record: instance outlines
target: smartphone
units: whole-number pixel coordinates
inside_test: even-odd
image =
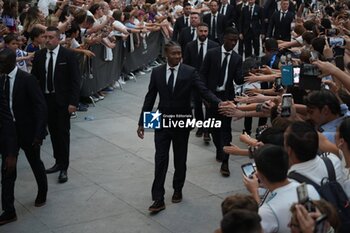
[[[245,163],[247,164],[243,164],[241,167],[242,170],[244,175],[247,177],[251,178],[254,173],[255,173],[255,169],[253,163]]]
[[[289,65],[285,65],[281,67],[282,73],[281,71],[282,77],[281,82],[283,86],[289,86],[293,85],[293,66]]]
[[[308,194],[307,186],[306,183],[303,183],[297,187],[297,189],[298,203],[302,204],[306,208],[308,212],[316,212],[315,207],[311,201],[310,200]]]
[[[316,219],[314,233],[324,233],[328,232],[328,228],[327,230],[326,225],[327,216],[328,215],[324,214],[322,215]]]
[[[345,45],[345,41],[344,38],[340,37],[329,37],[329,46],[332,47],[340,47]]]
[[[293,100],[292,94],[283,94],[282,97],[281,113],[281,117],[289,117],[291,114],[292,99]]]
[[[293,67],[293,82],[296,86],[297,85],[299,84],[300,76],[300,67]]]
[[[344,61],[344,57],[342,56],[336,56],[335,59],[335,63],[338,68],[344,71],[345,69]]]

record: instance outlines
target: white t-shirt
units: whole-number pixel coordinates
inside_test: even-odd
[[[113,23],[113,26],[119,28],[125,29],[126,30],[127,28],[124,24],[117,20],[116,19]],[[123,36],[124,34],[119,31],[115,29],[114,28],[113,33],[115,36]]]
[[[323,160],[318,156],[316,156],[316,158],[312,160],[297,164],[292,165],[289,170],[288,173],[292,172],[290,171],[295,171],[303,175],[320,185],[322,180],[324,177],[328,177],[327,169],[325,164]],[[335,170],[336,175],[336,179],[340,185],[344,187],[344,183],[345,179],[342,166],[341,161],[337,156],[331,153],[327,156],[332,162]]]
[[[279,188],[270,193],[267,197],[266,200],[259,209],[259,214],[262,220],[261,224],[264,233],[273,233],[278,232],[282,233],[286,232],[290,232],[290,228],[288,226],[289,221],[290,223],[291,215],[290,208],[292,204],[298,202],[298,197],[296,189],[300,184],[292,180],[289,184]],[[320,199],[319,195],[313,186],[307,184],[308,193],[310,200],[318,200]]]
[[[54,9],[56,6],[56,0],[39,0],[38,5],[39,10],[45,15],[46,18],[49,14],[49,9],[55,10]]]

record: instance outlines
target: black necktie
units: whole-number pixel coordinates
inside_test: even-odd
[[[47,88],[49,92],[49,93],[53,92],[54,88],[53,87],[53,53],[54,52],[50,51],[50,56],[48,65],[47,76]]]
[[[231,54],[228,52],[223,53],[225,54],[225,58],[224,59],[220,70],[220,74],[218,82],[218,85],[216,86],[221,87],[224,83],[226,70],[228,58],[228,56]]]
[[[175,70],[174,68],[170,68],[171,73],[168,80],[168,85],[167,83],[170,92],[171,94],[173,93],[174,85],[174,70]]]
[[[185,17],[185,23],[186,27],[189,26],[188,23],[188,17]]]
[[[191,34],[192,40],[195,40],[195,28],[192,28],[192,30]]]
[[[249,17],[251,20],[252,16],[252,8],[254,7],[250,6],[249,7]]]
[[[211,35],[212,33],[212,38],[214,38],[215,40],[216,36],[216,17],[217,16],[213,15],[213,18],[212,25],[213,23],[212,28],[212,29],[211,33],[212,31]]]
[[[284,12],[282,12],[281,22],[282,21],[283,21],[284,18],[286,13]]]
[[[200,46],[198,58],[199,58],[198,62],[198,66],[197,69],[200,70],[203,59],[203,55],[204,51],[203,52],[204,48],[203,47],[204,43],[202,42],[200,42]]]
[[[221,11],[221,15],[222,13],[224,16],[225,5],[222,5]]]

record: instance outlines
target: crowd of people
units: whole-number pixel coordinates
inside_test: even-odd
[[[19,148],[23,149],[35,176],[39,191],[34,205],[38,207],[45,205],[47,192],[47,173],[59,172],[58,182],[64,183],[68,181],[70,119],[74,113],[87,107],[79,103],[82,74],[77,55],[83,60],[95,59],[90,47],[97,44],[103,45],[105,62],[113,60],[113,50],[118,44],[131,52],[142,45],[149,34],[158,31],[162,33],[165,51],[159,53],[159,59],[134,72],[152,71],[148,90],[139,120],[138,137],[144,138],[143,112],[152,112],[158,94],[160,113],[167,114],[194,115],[196,120],[218,119],[221,123],[221,128],[197,128],[195,135],[208,144],[212,140],[216,148],[215,159],[221,163],[220,172],[223,177],[230,177],[229,156],[248,156],[255,161],[251,164],[253,173],[243,175],[243,183],[252,195],[236,195],[225,199],[222,205],[223,216],[219,233],[278,232],[350,232],[350,118],[350,97],[350,2],[341,0],[318,1],[232,0],[134,0],[128,1],[104,0],[40,0],[36,3],[16,0],[0,0],[0,86],[0,151],[2,155],[2,208],[4,212],[0,215],[0,225],[17,220],[14,204],[14,186],[16,178],[16,164]],[[168,168],[170,144],[173,144],[175,170],[174,174],[172,203],[182,202],[186,173],[187,147],[191,129],[170,128],[155,131],[155,176],[152,187],[152,198],[154,202],[148,209],[154,213],[165,210],[164,183]],[[50,133],[55,164],[46,170],[40,158],[40,147],[47,134],[46,127]],[[242,148],[232,144],[231,120],[245,119],[240,138],[248,147]],[[104,93],[111,91],[125,81],[126,74],[119,77],[114,77],[112,82],[91,96],[93,102],[104,99]],[[252,135],[252,118],[259,118],[256,134]]]

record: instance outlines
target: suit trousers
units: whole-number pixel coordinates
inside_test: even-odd
[[[253,55],[252,50],[252,46],[253,44],[254,51],[254,55],[258,57],[260,52],[260,38],[259,34],[254,34],[250,28],[247,33],[244,36],[243,40],[244,40],[245,58],[247,58]]]
[[[221,122],[221,128],[216,128],[210,129],[210,131],[212,135],[214,144],[216,148],[216,153],[222,155],[223,162],[227,162],[229,158],[229,154],[224,153],[223,148],[225,146],[229,146],[232,140],[231,127],[231,123],[232,119],[231,117],[227,117],[219,113],[217,108],[208,108],[208,118],[215,118],[215,120],[220,120]],[[223,101],[224,101],[228,100],[227,95],[226,97],[225,91],[221,92],[215,92],[216,96]]]
[[[207,108],[204,109],[206,110],[203,110],[203,103],[202,98],[199,93],[198,91],[193,91],[194,107],[194,115],[196,120],[204,120],[208,119],[207,116],[206,111],[207,113]],[[202,128],[203,132],[208,132],[208,130],[204,128]],[[204,113],[202,112],[204,111]]]
[[[16,169],[16,164],[11,170],[6,167],[6,160],[8,156],[14,156],[17,161],[18,154],[18,149],[16,132],[14,122],[8,122],[5,124],[3,124],[0,130],[0,141],[2,158],[1,171],[1,193],[2,207],[3,211],[10,213],[15,213],[14,202],[14,191],[15,181],[17,176]]]
[[[152,200],[164,200],[164,196],[165,192],[164,185],[168,168],[169,158],[169,152],[171,141],[172,143],[174,158],[174,164],[175,170],[173,178],[173,187],[175,191],[181,191],[184,185],[186,174],[186,165],[188,145],[189,133],[190,131],[186,129],[176,130],[178,129],[163,129],[159,130],[156,130],[154,138],[156,151],[155,154],[155,174],[153,183],[152,188]]]
[[[67,170],[69,165],[69,159],[70,137],[70,115],[68,111],[68,106],[62,106],[57,103],[55,94],[46,94],[45,97],[47,102],[48,110],[48,127],[52,144],[53,150],[53,154],[57,164],[61,167],[61,170]]]
[[[45,171],[45,167],[40,157],[40,147],[26,146],[21,146],[29,163],[35,177],[38,188],[38,193],[46,194],[48,189],[48,185],[46,172]]]

